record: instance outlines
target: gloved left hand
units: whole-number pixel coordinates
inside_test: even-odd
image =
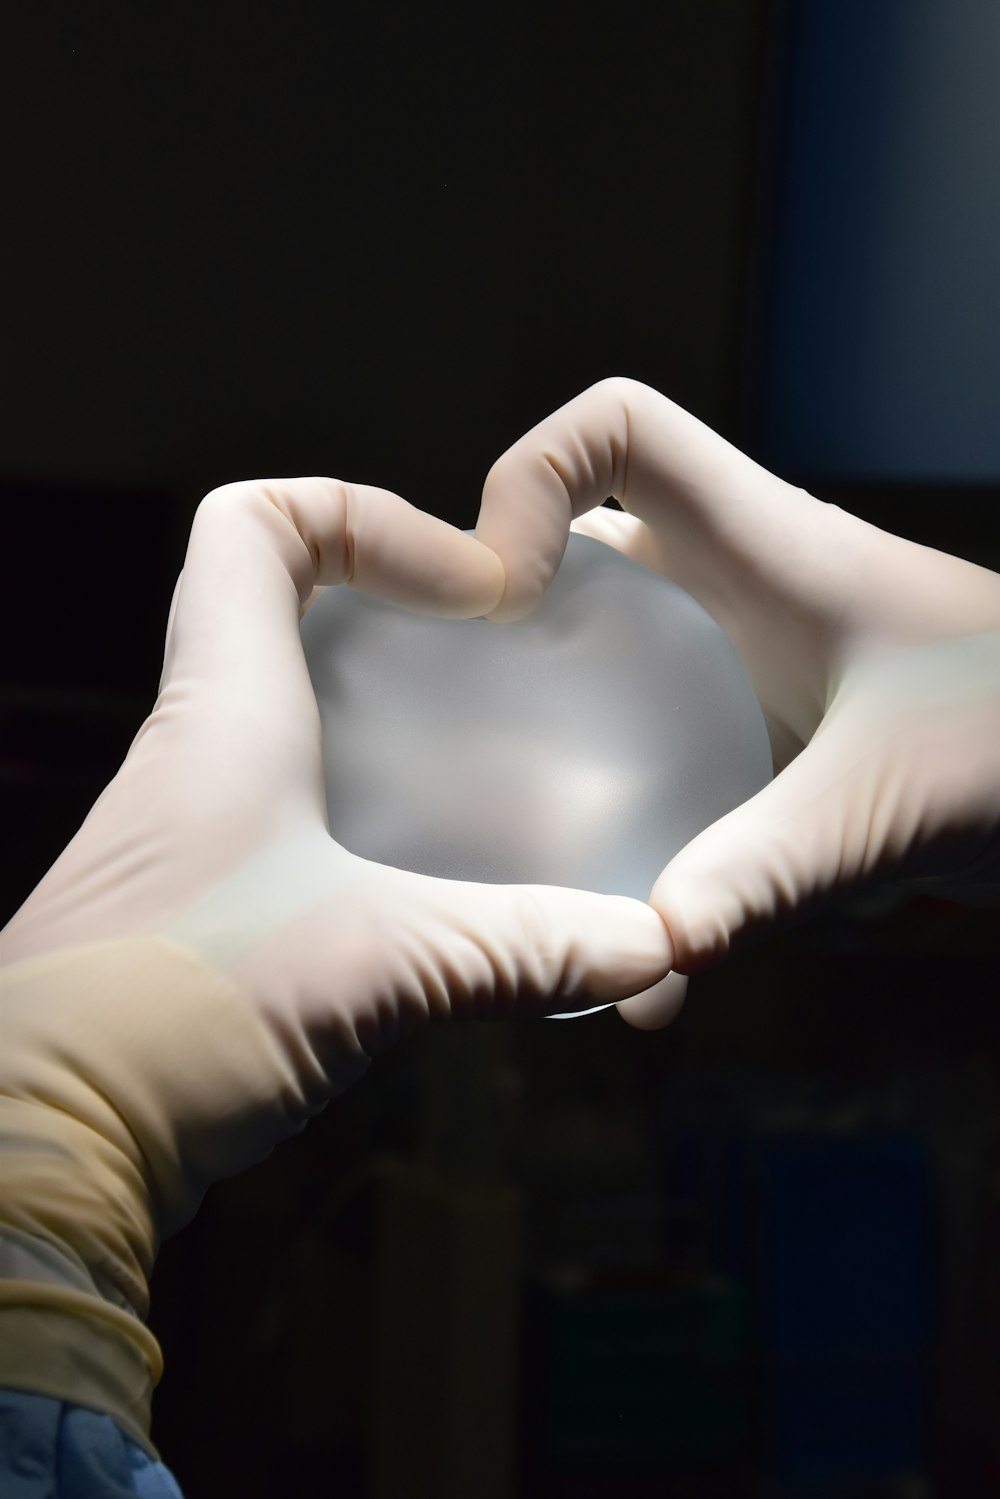
[[[199,505],[171,607],[159,695],[120,767],[70,843],[2,933],[5,990],[0,1100],[16,1137],[41,1143],[12,1156],[0,1231],[67,1241],[103,1296],[143,1318],[149,1270],[160,1238],[190,1220],[208,1184],[259,1161],[364,1072],[379,1051],[431,1019],[540,1015],[623,999],[663,979],[673,956],[662,919],[641,901],[551,887],[462,884],[375,865],[346,852],[328,833],[320,717],[302,649],[299,621],[322,586],[345,583],[421,611],[462,619],[489,614],[504,591],[503,567],[487,546],[387,492],[321,478],[232,483],[210,493]],[[39,1208],[37,1162],[61,1153],[75,1162],[72,1185],[52,1179],[68,1209]]]

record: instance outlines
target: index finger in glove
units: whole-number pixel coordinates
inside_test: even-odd
[[[446,617],[471,618],[488,613],[502,594],[505,579],[498,559],[475,539],[386,490],[324,477],[240,481],[214,490],[201,501],[193,522],[184,566],[176,588],[168,627],[161,688],[178,675],[231,689],[240,678],[252,684],[254,696],[266,699],[270,686],[280,693],[305,673],[298,623],[319,587],[344,583],[413,609]]]
[[[712,608],[734,584],[745,588],[746,569],[772,556],[779,558],[784,577],[819,552],[802,521],[820,516],[829,508],[768,472],[700,421],[655,390],[623,377],[600,381],[530,430],[498,459],[486,479],[475,535],[501,558],[508,578],[503,599],[489,617],[498,621],[518,620],[532,611],[560,564],[571,523],[612,496],[656,533],[643,542],[650,562]]]

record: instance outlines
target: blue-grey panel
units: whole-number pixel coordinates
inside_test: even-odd
[[[913,479],[981,482],[1000,479],[1000,6],[988,0],[801,0],[792,9],[793,35],[776,204],[769,326],[765,348],[762,436],[765,460],[772,468],[831,479]]]

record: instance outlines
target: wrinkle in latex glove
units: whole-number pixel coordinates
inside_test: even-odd
[[[701,831],[763,788],[771,778],[771,748],[760,707],[735,650],[711,616],[684,590],[591,538],[571,534],[554,580],[531,617],[500,625],[482,618],[457,621],[419,615],[351,589],[326,590],[302,622],[303,648],[322,717],[329,829],[338,844],[367,860],[427,875],[472,882],[551,884],[646,900],[666,860]]]

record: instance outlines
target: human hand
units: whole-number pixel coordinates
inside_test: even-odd
[[[667,973],[671,955],[660,917],[639,901],[551,887],[461,884],[368,863],[339,846],[329,835],[319,713],[302,650],[298,623],[322,587],[343,582],[422,611],[461,619],[485,614],[497,604],[505,582],[499,561],[476,540],[384,491],[313,478],[230,484],[209,494],[198,507],[170,612],[159,696],[118,771],[76,835],[2,934],[5,965],[79,945],[153,934],[199,956],[234,986],[243,1013],[274,1060],[274,1079],[256,1075],[242,1100],[237,1078],[216,1098],[199,1096],[193,1061],[187,1077],[158,1075],[151,1017],[138,998],[101,1028],[102,1044],[129,1056],[130,1090],[162,1092],[160,1129],[180,1131],[187,1143],[165,1153],[181,1178],[199,1154],[198,1132],[217,1140],[228,1116],[242,1122],[193,1179],[157,1183],[160,1198],[171,1203],[167,1232],[189,1217],[210,1175],[230,1174],[262,1156],[364,1072],[379,1051],[432,1018],[499,1018],[580,1008],[640,991]],[[67,1064],[98,1078],[132,1124],[114,1056],[92,1056],[93,1014],[57,1017],[62,1041],[51,1035],[55,1014],[21,1018],[36,1051],[54,1046]],[[177,1000],[176,1027],[191,1025],[190,1056],[222,1043],[207,1012],[189,1015]]]
[[[764,790],[697,836],[666,865],[649,897],[670,932],[676,974],[695,974],[848,888],[873,879],[899,881],[961,898],[994,900],[1000,893],[1000,575],[889,534],[774,477],[660,393],[630,379],[610,379],[593,386],[528,432],[495,463],[487,478],[475,535],[503,562],[507,581],[503,599],[488,617],[500,622],[528,615],[557,569],[570,529],[604,542],[683,587],[715,618],[734,644],[757,693],[771,737],[776,777]],[[632,1024],[653,1027],[674,1018],[684,993],[662,985],[617,1006]],[[613,495],[625,513],[598,508]]]

